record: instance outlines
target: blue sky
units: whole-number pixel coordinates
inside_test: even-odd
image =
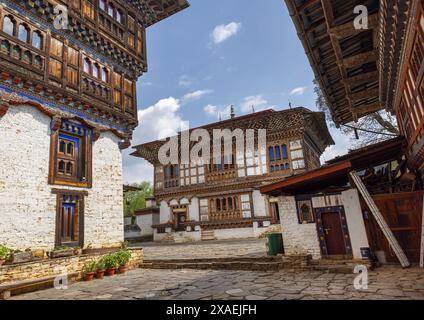
[[[289,100],[293,106],[303,106],[316,111],[313,87],[313,74],[283,0],[190,0],[191,7],[147,29],[148,72],[140,78],[137,85],[138,103],[140,125],[134,133],[133,145],[148,142],[171,134],[188,125],[193,127],[217,121],[220,114],[222,119],[229,118],[229,105],[235,105],[237,115],[252,113],[252,104],[256,111],[269,108],[280,110],[288,108]],[[124,152],[124,182],[130,183],[153,179],[153,173],[151,166],[143,160],[129,156],[130,149]],[[337,145],[328,149],[323,158],[328,160],[336,155],[346,153],[350,139],[334,129],[330,129]]]

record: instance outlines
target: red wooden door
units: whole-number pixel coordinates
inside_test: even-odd
[[[328,255],[343,255],[347,254],[344,240],[343,233],[340,216],[339,212],[326,212],[322,214],[322,221],[327,249]]]

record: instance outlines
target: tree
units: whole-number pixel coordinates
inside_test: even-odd
[[[135,212],[135,211],[146,208],[146,198],[153,197],[153,190],[152,186],[150,182],[142,182],[138,184],[136,183],[130,186],[136,187],[140,189],[139,191],[128,192],[124,194],[124,216],[128,217],[132,216]]]
[[[399,135],[400,133],[397,124],[396,118],[386,111],[382,110],[383,111],[374,112],[359,119],[357,123],[352,123],[345,125],[341,125],[340,130],[347,135],[351,135],[354,139],[358,133],[359,139],[355,144],[355,147],[358,148],[390,139]],[[319,110],[325,113],[327,120],[332,127],[336,127],[333,121],[330,109],[316,79],[314,81],[316,100],[316,105]]]

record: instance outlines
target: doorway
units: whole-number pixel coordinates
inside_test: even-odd
[[[187,215],[187,211],[188,211],[186,206],[180,206],[182,207],[175,208],[173,209],[174,219],[175,226],[174,227],[176,231],[185,231],[186,229]]]
[[[317,225],[317,229],[320,242],[321,252],[323,256],[339,256],[348,258],[352,255],[352,251],[346,218],[343,206],[336,207],[331,207],[315,209]]]

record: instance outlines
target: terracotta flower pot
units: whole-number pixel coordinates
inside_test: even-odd
[[[126,266],[120,266],[119,268],[119,272],[120,274],[124,274],[126,271]]]
[[[105,275],[108,276],[113,276],[115,274],[116,270],[115,268],[110,268],[106,270]]]
[[[96,279],[103,279],[105,274],[105,270],[97,270],[96,275]]]
[[[1,259],[0,260],[0,266],[2,266],[5,262],[7,260]]]
[[[92,281],[94,277],[94,272],[87,272],[89,273],[85,273],[84,277],[84,281]]]

